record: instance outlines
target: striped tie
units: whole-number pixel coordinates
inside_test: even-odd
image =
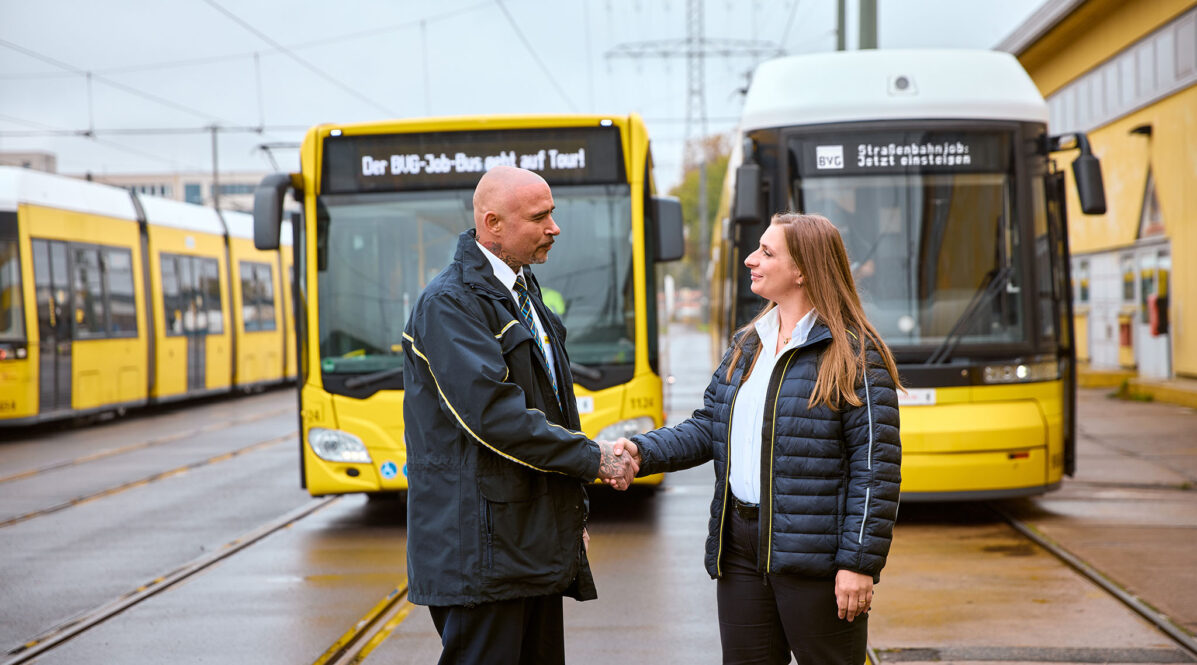
[[[542,339],[532,314],[532,304],[522,272],[516,278],[513,290],[517,293],[521,317],[525,325],[532,334],[536,347],[544,357],[545,350],[542,344]],[[560,396],[554,371],[550,369],[549,373],[555,396],[560,402]],[[548,365],[546,357],[546,366]]]

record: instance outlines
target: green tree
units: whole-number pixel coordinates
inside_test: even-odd
[[[693,157],[685,164],[683,180],[669,191],[669,195],[677,197],[681,203],[686,236],[685,255],[681,261],[669,265],[667,269],[679,287],[689,287],[707,290],[706,269],[709,260],[711,238],[718,232],[719,224],[716,218],[729,157],[730,138],[725,135],[714,135],[698,141],[694,151],[689,151]],[[699,193],[700,169],[696,159],[699,154],[706,155],[706,180],[707,220],[701,220],[699,213]]]

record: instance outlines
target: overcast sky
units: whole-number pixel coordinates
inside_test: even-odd
[[[583,112],[644,115],[653,141],[658,183],[666,189],[679,179],[686,126],[687,79],[685,58],[608,58],[618,46],[653,40],[685,39],[687,0],[340,0],[331,3],[314,0],[0,0],[0,151],[47,151],[57,154],[59,172],[71,174],[212,170],[210,134],[98,134],[98,138],[13,136],[12,132],[160,128],[190,130],[213,125],[270,128],[263,134],[228,132],[218,138],[221,171],[274,170],[259,144],[299,142],[306,127],[323,122],[349,122],[430,115]],[[1041,4],[1044,0],[878,0],[881,48],[992,48]],[[791,55],[835,49],[835,0],[704,0],[706,38],[768,41]],[[741,107],[738,89],[759,58],[712,56],[704,62],[709,133],[731,130]],[[280,170],[298,170],[297,150],[274,151]],[[849,23],[854,26],[857,0],[848,0]],[[855,29],[849,31],[849,48],[856,43]]]

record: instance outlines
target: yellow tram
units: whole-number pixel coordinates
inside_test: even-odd
[[[298,343],[300,360],[301,450],[303,484],[312,495],[396,492],[406,490],[401,336],[410,310],[423,286],[451,261],[459,233],[472,227],[472,190],[485,169],[502,164],[537,170],[552,186],[561,234],[547,263],[536,268],[546,305],[558,311],[570,332],[567,342],[583,429],[591,436],[610,440],[663,425],[664,415],[658,353],[655,265],[681,256],[681,212],[677,200],[655,197],[647,131],[639,116],[578,116],[498,116],[418,119],[313,127],[301,146],[301,173],[268,175],[255,195],[256,246],[269,249],[277,247],[281,198],[289,188],[303,204],[303,223],[295,226]],[[662,481],[659,474],[636,481],[654,486]]]
[[[252,216],[136,194],[114,187],[14,167],[0,167],[0,427],[30,424],[279,383],[295,375],[293,327],[288,299],[290,252],[260,251],[252,245]]]
[[[825,215],[841,230],[866,312],[893,351],[907,393],[900,395],[903,454],[902,498],[907,501],[989,499],[1042,493],[1058,487],[1063,475],[1073,471],[1075,452],[1075,370],[1063,177],[1050,154],[1070,145],[1081,152],[1072,165],[1085,214],[1105,212],[1100,169],[1083,135],[1050,136],[1047,105],[1017,60],[1004,53],[971,51],[861,51],[780,58],[760,65],[748,92],[724,190],[721,231],[713,234],[713,317],[717,348],[725,348],[731,333],[759,312],[761,300],[752,293],[742,261],[755,248],[772,212],[794,210]]]

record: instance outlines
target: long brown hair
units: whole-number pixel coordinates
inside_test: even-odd
[[[895,362],[891,352],[866,317],[857,291],[845,248],[840,233],[827,218],[815,214],[777,213],[771,220],[771,224],[782,227],[790,256],[803,277],[806,294],[820,319],[831,332],[831,343],[821,356],[817,378],[808,406],[812,408],[822,402],[836,410],[843,401],[855,407],[862,403],[854,392],[859,372],[865,371],[867,347],[871,346],[878,352],[897,389],[901,389]],[[761,349],[754,325],[777,305],[770,301],[754,319],[736,331],[733,352],[726,376],[729,382],[743,354],[743,347],[752,340],[757,342],[756,352],[744,377],[750,374]],[[857,338],[855,346],[850,337]]]

